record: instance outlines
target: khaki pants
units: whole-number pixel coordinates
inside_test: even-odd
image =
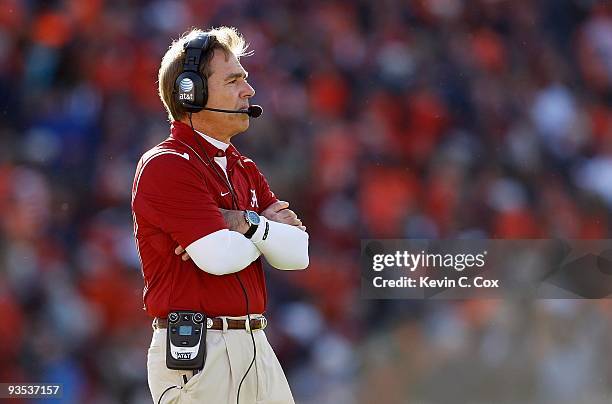
[[[193,371],[169,370],[165,363],[167,329],[155,329],[147,357],[148,381],[154,404],[157,404],[163,392],[170,386],[179,386],[164,393],[161,403],[183,403],[236,404],[239,384],[253,358],[253,348],[250,334],[245,330],[207,330],[206,346],[207,354],[204,369],[193,377]],[[243,383],[240,392],[240,404],[293,404],[294,402],[288,383],[279,362],[268,341],[263,330],[253,331],[256,348],[256,360]],[[183,375],[187,377],[187,383],[184,382]]]

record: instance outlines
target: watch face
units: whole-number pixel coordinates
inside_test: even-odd
[[[248,218],[250,222],[254,225],[259,225],[260,223],[260,218],[258,214],[256,212],[252,211],[248,211]]]

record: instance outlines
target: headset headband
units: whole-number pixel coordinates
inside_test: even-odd
[[[184,44],[185,56],[185,60],[183,68],[183,72],[190,71],[200,73],[200,65],[202,57],[208,45],[209,37],[206,33],[197,37],[189,41]]]

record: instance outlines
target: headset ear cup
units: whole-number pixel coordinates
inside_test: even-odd
[[[205,84],[201,75],[194,72],[188,71],[180,74],[175,81],[175,95],[177,103],[187,112],[191,112],[193,113],[201,111],[205,104]]]

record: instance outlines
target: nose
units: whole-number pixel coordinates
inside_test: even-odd
[[[253,87],[247,82],[245,80],[245,89],[243,93],[243,98],[250,98],[254,96],[255,95],[255,91]]]

